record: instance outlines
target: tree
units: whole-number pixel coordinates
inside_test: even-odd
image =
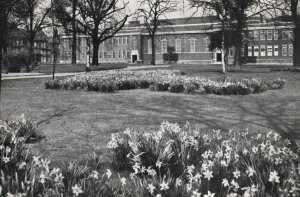
[[[293,28],[293,66],[296,67],[300,67],[300,5],[299,0],[283,0],[285,5],[286,5],[282,11],[282,15],[285,16],[285,15],[290,16],[292,22],[294,27]]]
[[[39,33],[45,28],[51,26],[51,25],[50,21],[47,21],[48,14],[49,14],[52,8],[52,3],[48,3],[50,2],[46,0],[21,0],[15,10],[16,14],[17,17],[20,18],[23,23],[22,26],[24,27],[29,44],[29,55],[30,63],[31,65],[34,61],[34,43],[38,34]],[[29,65],[26,66],[26,71],[29,72]]]
[[[120,0],[78,0],[77,4],[79,11],[79,15],[76,19],[77,25],[77,31],[81,33],[87,34],[91,37],[93,46],[93,50],[92,65],[98,65],[98,57],[99,45],[103,42],[111,38],[120,31],[125,24],[129,16],[129,15],[121,13],[126,10],[125,9],[128,3],[123,2],[123,5],[119,5],[121,4]]]
[[[155,38],[158,31],[162,28],[168,27],[170,24],[167,20],[163,20],[163,19],[167,19],[165,14],[170,13],[176,11],[177,6],[177,2],[173,0],[139,0],[140,7],[137,11],[137,18],[141,17],[144,22],[145,25],[149,36],[151,40],[151,52],[152,56],[151,61],[151,65],[155,65],[155,59],[156,59],[155,55],[156,51],[155,44]]]
[[[77,57],[76,56],[77,38],[76,19],[77,15],[76,12],[78,11],[77,4],[77,0],[54,0],[54,13],[53,13],[58,20],[58,22],[62,25],[64,29],[66,34],[72,33],[72,59],[71,64],[76,64]]]
[[[220,26],[219,28],[220,30],[218,34],[213,34],[212,33],[211,38],[218,38],[214,40],[212,40],[212,43],[215,43],[215,40],[219,40],[219,44],[215,44],[215,47],[221,50],[222,56],[222,69],[223,73],[225,73],[228,62],[228,58],[230,43],[231,45],[230,40],[231,36],[230,34],[232,31],[232,22],[230,8],[231,4],[230,0],[190,0],[192,7],[201,8],[203,13],[203,16],[215,16],[218,21],[220,22]]]
[[[227,47],[231,46],[235,48],[234,63],[232,64],[238,68],[241,66],[241,50],[243,43],[243,35],[247,30],[247,24],[248,20],[263,13],[268,11],[270,9],[269,2],[262,0],[190,0],[193,6],[202,9],[204,15],[216,16],[222,27],[221,29],[224,33],[221,40],[217,39],[222,42],[223,39],[225,46],[221,47],[225,53],[224,57],[225,59],[223,62],[223,73],[226,69],[227,55],[228,49],[224,48],[223,47],[227,46]],[[215,34],[210,37],[217,38]]]

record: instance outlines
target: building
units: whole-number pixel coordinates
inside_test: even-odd
[[[8,36],[8,53],[13,55],[14,54],[27,54],[28,56],[29,50],[28,34],[25,30],[21,29],[14,29]],[[40,31],[37,35],[34,42],[34,55],[37,61],[40,62],[47,62],[51,61],[51,47],[49,41],[48,43],[49,39],[47,36],[44,32]]]
[[[217,50],[211,51],[209,49],[210,39],[208,34],[219,30],[219,23],[212,17],[195,17],[189,18],[170,19],[168,20],[171,25],[158,32],[156,38],[156,63],[163,63],[163,54],[167,53],[168,47],[172,47],[178,55],[178,63],[216,64],[221,63],[221,52]],[[288,23],[275,24],[270,22],[262,21],[258,18],[254,18],[249,21],[247,37],[245,35],[242,51],[243,63],[292,63],[293,50],[292,37],[292,26]],[[136,21],[131,21],[112,39],[108,40],[100,45],[99,52],[99,63],[107,63],[126,62],[128,63],[141,62],[149,64],[151,60],[151,42],[144,26]],[[88,55],[87,51],[93,51],[88,46],[92,47],[88,38],[84,34],[77,37],[77,58],[79,63],[85,63],[91,59],[92,54]],[[60,42],[60,54],[58,59],[60,63],[71,63],[71,46],[72,40],[71,36],[62,36]],[[234,54],[234,49],[230,49],[229,58],[231,61]]]

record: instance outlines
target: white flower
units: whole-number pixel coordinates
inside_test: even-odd
[[[220,164],[221,162],[221,165],[226,166],[227,166],[227,162],[225,160],[221,160]]]
[[[160,194],[158,194],[154,197],[162,197],[162,195]]]
[[[192,166],[187,166],[187,170],[189,174],[192,174],[195,168],[194,165],[190,165]]]
[[[176,186],[179,187],[182,185],[182,180],[179,178],[177,178],[176,181]]]
[[[120,180],[120,181],[123,187],[124,186],[126,185],[126,178],[122,177]]]
[[[10,160],[10,158],[8,157],[3,157],[3,161],[4,163],[8,163]]]
[[[99,177],[99,173],[96,171],[92,171],[92,173],[90,175],[91,178],[94,179],[98,179]]]
[[[212,172],[213,171],[207,170],[204,172],[203,171],[204,177],[205,178],[209,180],[213,177]]]
[[[199,192],[196,191],[198,190],[194,190],[193,193],[194,194],[190,197],[201,197],[201,193]]]
[[[130,135],[131,132],[129,128],[127,128],[123,133],[127,135]]]
[[[111,177],[112,173],[110,169],[107,169],[106,175],[109,179]]]
[[[150,185],[149,183],[147,189],[149,190],[151,194],[153,194],[155,187],[152,183]]]
[[[279,177],[277,172],[275,171],[271,172],[270,171],[269,181],[272,182],[280,183],[279,178],[281,177]]]
[[[228,195],[225,196],[228,197],[237,197],[237,194],[236,193],[232,193],[232,192]]]
[[[10,153],[11,152],[11,148],[10,147],[6,147],[6,153]]]
[[[76,185],[72,187],[72,191],[74,195],[75,193],[75,196],[77,196],[82,193],[83,193],[83,191],[76,183]]]
[[[165,190],[169,189],[169,188],[168,184],[163,181],[160,185],[161,189],[161,190]]]
[[[239,184],[233,180],[232,179],[231,184],[234,188],[236,190],[240,188]]]
[[[187,188],[188,193],[192,188],[192,184],[187,184],[186,186]]]
[[[234,177],[238,179],[240,176],[240,171],[236,169],[237,170],[233,172],[234,176]]]
[[[228,187],[229,185],[229,183],[227,179],[225,177],[222,181],[222,185],[225,187]]]
[[[159,161],[156,162],[156,167],[161,168],[161,167],[163,163]]]
[[[26,165],[26,162],[21,162],[21,164],[19,164],[19,169],[23,169]]]
[[[248,165],[248,170],[247,168],[246,173],[248,174],[248,178],[249,177],[253,176],[255,172],[253,168],[249,166]]]
[[[253,147],[252,150],[253,153],[257,153],[258,149],[257,147]]]
[[[208,193],[203,196],[206,197],[214,197],[215,195],[215,193],[211,193],[209,190]]]

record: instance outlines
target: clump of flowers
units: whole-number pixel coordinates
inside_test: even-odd
[[[252,79],[232,80],[228,79],[221,81],[214,81],[195,76],[184,75],[179,71],[158,70],[142,71],[125,71],[115,70],[113,71],[107,71],[86,73],[60,80],[52,80],[46,82],[44,86],[48,89],[60,89],[71,90],[84,89],[88,91],[95,91],[109,93],[115,92],[119,90],[125,90],[141,88],[144,89],[148,88],[153,91],[168,91],[172,93],[185,93],[189,94],[200,93],[224,95],[241,95],[254,94],[264,92],[270,89],[281,89],[285,84],[285,80],[279,79],[271,81],[267,81],[260,79]]]
[[[130,176],[133,183],[133,188],[130,187],[124,192],[136,194],[132,196],[139,196],[138,193],[144,196],[240,196],[300,196],[299,158],[298,154],[292,150],[289,140],[282,140],[279,134],[272,132],[250,136],[247,130],[239,132],[231,130],[226,133],[219,130],[214,130],[211,132],[206,132],[191,127],[188,123],[181,128],[178,124],[174,124],[167,122],[163,122],[158,131],[148,132],[143,132],[132,129],[128,129],[121,133],[114,134],[111,141],[108,144],[108,148],[112,150],[114,154],[119,149],[126,149],[123,161],[125,165],[130,167],[131,174]],[[122,158],[118,156],[113,159]]]

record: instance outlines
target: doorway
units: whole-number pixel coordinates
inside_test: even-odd
[[[132,63],[136,63],[137,61],[137,55],[132,55]]]
[[[216,62],[221,62],[222,60],[222,54],[220,53],[216,53]]]

